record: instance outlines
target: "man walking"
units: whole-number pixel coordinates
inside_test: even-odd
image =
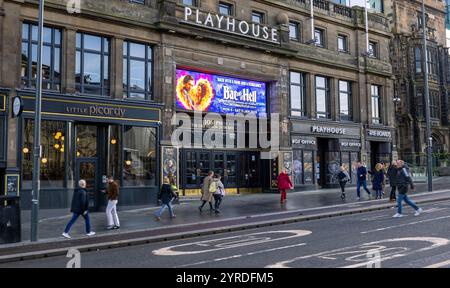
[[[368,193],[369,199],[371,194],[367,187],[367,170],[364,164],[360,162],[358,162],[357,175],[357,200],[360,200],[360,189],[362,185],[364,189],[364,190]]]
[[[78,184],[79,188],[75,189],[73,196],[71,207],[71,211],[73,214],[72,218],[66,227],[62,236],[65,238],[70,239],[69,231],[80,215],[85,219],[85,225],[87,236],[91,236],[95,235],[95,232],[91,231],[90,221],[88,211],[89,206],[88,195],[86,188],[86,180],[80,180]]]
[[[210,208],[210,212],[214,211],[214,209],[212,203],[213,195],[216,191],[218,189],[211,189],[212,187],[210,186],[215,186],[216,188],[216,185],[212,185],[214,181],[213,182],[214,173],[213,171],[209,171],[208,176],[204,178],[203,183],[203,185],[201,191],[202,195],[201,199],[202,203],[198,208],[201,213],[204,206],[208,201]]]
[[[392,202],[396,201],[397,180],[397,172],[398,168],[397,165],[397,161],[394,160],[389,167],[387,173],[389,179],[389,183],[391,188],[390,197],[390,201]]]
[[[411,177],[405,165],[404,161],[398,159],[397,164],[398,167],[397,172],[397,177],[396,181],[398,190],[397,205],[398,203],[398,212],[392,217],[397,218],[403,217],[402,210],[402,202],[404,201],[415,210],[414,216],[418,216],[424,211],[416,205],[413,201],[411,201],[407,195],[408,191],[408,184],[414,190],[414,185]]]
[[[120,224],[117,212],[117,207],[119,195],[119,185],[115,182],[113,177],[109,175],[108,179],[108,183],[107,194],[108,202],[106,210],[107,220],[107,230],[118,229],[120,229]]]

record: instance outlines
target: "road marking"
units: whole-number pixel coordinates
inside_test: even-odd
[[[198,262],[189,264],[186,264],[174,267],[175,268],[181,268],[185,267],[202,265],[222,261],[240,258],[242,257],[251,256],[255,255],[260,254],[277,251],[285,249],[298,247],[308,245],[305,243],[300,243],[298,244],[281,247],[273,248],[265,250],[255,251],[257,252],[251,252],[244,254],[239,254],[227,257],[208,260]]]
[[[427,268],[440,268],[445,267],[450,265],[450,260],[446,260],[448,261],[445,261],[431,265],[424,267]]]
[[[392,252],[391,255],[385,255],[380,261],[390,260],[396,258],[402,257],[420,252],[426,251],[450,244],[449,239],[430,237],[409,237],[407,238],[401,238],[387,239],[379,241],[353,246],[322,252],[310,255],[302,256],[268,265],[264,268],[289,268],[288,264],[299,261],[312,258],[319,258],[325,260],[337,259],[330,256],[339,255],[344,255],[348,254],[353,256],[345,258],[346,261],[351,261],[356,262],[359,258],[364,259],[368,252],[372,251],[400,249],[403,251],[399,253]],[[433,245],[414,251],[407,252],[408,248],[402,247],[394,247],[388,248],[385,246],[379,245],[383,243],[404,242],[405,241],[418,241],[431,243]],[[365,267],[372,262],[370,261],[363,261],[364,262],[342,267],[345,268],[350,268]]]
[[[152,251],[153,255],[165,256],[169,256],[190,255],[211,252],[215,252],[222,250],[242,247],[252,245],[284,240],[310,235],[313,232],[306,230],[282,230],[280,231],[270,231],[247,234],[216,239],[213,239],[183,244],[166,247]],[[177,251],[173,249],[182,247],[184,248],[191,246],[200,250],[188,251]],[[270,235],[272,234],[289,234],[291,235],[273,239]],[[207,250],[208,245],[211,248]]]
[[[413,225],[429,222],[431,222],[437,220],[447,219],[450,218],[450,214],[449,216],[445,216],[429,219],[418,221],[411,222],[409,223],[396,225],[390,226],[385,227],[372,230],[365,231],[359,232],[362,234],[366,234],[370,233],[383,231],[391,229],[403,227]]]

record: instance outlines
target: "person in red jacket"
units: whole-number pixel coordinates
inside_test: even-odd
[[[278,179],[278,187],[280,191],[281,195],[281,203],[285,203],[286,201],[286,190],[294,188],[293,187],[290,177],[287,173],[286,169],[283,169],[281,173],[279,175],[277,181]]]

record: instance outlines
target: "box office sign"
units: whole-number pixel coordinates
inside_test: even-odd
[[[188,7],[184,7],[184,18],[182,22],[192,25],[200,26],[209,29],[251,38],[276,44],[280,43],[278,32],[278,29],[256,23],[252,23],[242,20],[238,20],[232,17],[210,13],[202,12],[198,9]]]
[[[42,103],[42,115],[73,117],[74,118],[89,119],[93,121],[116,120],[124,120],[140,122],[156,122],[160,121],[160,110],[157,108],[144,107],[129,105],[122,105],[102,103],[92,103],[80,100],[71,100],[47,98],[43,98]],[[34,97],[28,96],[23,96],[24,104],[24,113],[32,113],[34,109]]]
[[[176,105],[178,109],[206,112],[212,112],[222,114],[236,114],[240,113],[244,114],[253,113],[264,116],[267,111],[266,102],[266,83],[249,80],[228,77],[198,72],[176,69],[177,86],[176,91]]]

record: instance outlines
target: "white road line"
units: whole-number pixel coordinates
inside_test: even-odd
[[[450,260],[446,260],[448,261],[442,261],[444,262],[437,263],[424,267],[425,268],[440,268],[448,266],[450,266]]]
[[[371,230],[360,232],[362,234],[366,234],[370,233],[383,231],[391,229],[403,227],[413,225],[439,220],[446,219],[450,218],[450,214],[449,216],[445,216],[429,219],[402,224],[391,226],[389,226],[372,230]]]
[[[206,264],[217,262],[234,259],[265,253],[291,248],[303,246],[308,245],[305,243],[301,243],[287,246],[268,249],[254,252],[250,252],[245,254],[239,254],[227,257],[197,262],[196,263],[186,264],[174,267],[175,268],[180,268],[192,266],[196,266]]]

